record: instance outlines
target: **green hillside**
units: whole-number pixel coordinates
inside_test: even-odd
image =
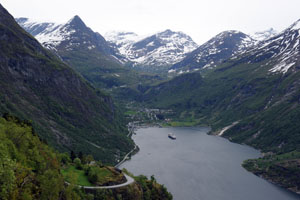
[[[296,151],[300,151],[300,126],[299,122],[300,116],[300,82],[298,42],[295,36],[299,35],[298,31],[290,28],[281,34],[257,47],[224,62],[216,68],[198,73],[187,73],[173,79],[150,88],[144,94],[141,100],[147,107],[173,110],[172,114],[167,114],[163,117],[173,120],[168,125],[178,124],[205,125],[212,127],[211,134],[219,134],[223,128],[231,126],[221,135],[234,142],[250,145],[264,152],[270,152],[275,158]],[[298,162],[298,157],[291,161],[287,160],[278,163],[270,162],[266,157],[264,162],[269,167],[257,168],[261,161],[257,160],[248,162],[253,166],[245,165],[247,169],[283,186],[299,193],[299,183],[290,177],[298,177],[298,171],[294,170]],[[284,65],[280,62],[291,59],[293,63]],[[291,68],[285,71],[286,65]],[[282,174],[283,169],[287,174]]]
[[[159,199],[163,200],[172,199],[171,194],[167,192],[166,188],[156,182],[153,178],[150,180],[143,176],[136,177],[136,182],[125,187],[114,189],[99,189],[92,192],[85,191],[79,188],[71,182],[70,186],[65,184],[65,177],[67,172],[61,173],[64,166],[71,161],[67,154],[59,154],[55,152],[49,146],[42,142],[32,127],[30,122],[22,120],[7,114],[0,118],[0,199],[5,200],[24,200],[28,199],[51,200],[108,199],[131,199],[135,200],[152,199]],[[113,167],[105,166],[101,168],[95,166],[91,166],[89,176],[93,177],[96,176],[98,182],[113,181],[119,181],[121,175],[116,172]],[[76,174],[69,174],[73,180]],[[97,171],[92,169],[99,169]]]
[[[7,113],[11,113],[23,119],[31,120],[35,128],[39,133],[42,139],[46,141],[53,146],[62,151],[68,151],[73,150],[77,152],[81,151],[88,154],[93,154],[96,159],[99,159],[106,163],[115,163],[119,156],[123,155],[130,151],[133,147],[133,142],[126,137],[127,130],[123,120],[111,97],[94,88],[67,65],[63,63],[55,56],[41,46],[34,38],[27,33],[15,22],[13,17],[1,6],[0,9],[0,33],[1,37],[0,42],[1,47],[0,52],[0,114]]]
[[[299,72],[288,73],[284,74],[267,74],[269,66],[261,67],[262,63],[258,64],[237,64],[233,63],[227,63],[208,73],[202,79],[200,74],[186,74],[152,88],[146,92],[143,100],[147,102],[149,106],[154,107],[172,109],[177,115],[177,120],[184,120],[192,115],[188,113],[193,113],[193,118],[200,119],[201,123],[212,125],[213,131],[215,131],[229,125],[236,121],[240,121],[237,125],[225,132],[225,136],[236,142],[248,144],[265,151],[287,152],[300,148],[299,136],[300,128],[296,122],[299,117],[299,91],[297,90],[299,82]]]

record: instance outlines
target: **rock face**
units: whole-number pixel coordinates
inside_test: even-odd
[[[94,89],[73,70],[48,51],[43,48],[35,39],[26,32],[17,24],[12,16],[0,5],[0,42],[1,46],[0,53],[0,113],[9,112],[22,118],[33,120],[34,127],[41,133],[41,138],[61,150],[68,150],[72,149],[78,152],[91,153],[97,158],[107,162],[115,163],[115,152],[122,153],[128,151],[132,146],[131,142],[125,136],[126,132],[125,127],[121,125],[119,116],[112,103],[110,97]],[[83,24],[76,16],[70,24],[70,28],[74,24],[79,26]],[[62,42],[58,45],[54,46],[58,50],[61,45],[68,45]],[[36,27],[35,32],[42,31]],[[48,25],[47,26],[55,27],[55,25]],[[59,44],[55,42],[52,44]]]
[[[83,72],[78,63],[78,54],[80,51],[80,56],[88,60],[98,58],[97,62],[99,70],[105,71],[108,67],[114,70],[120,70],[121,65],[125,65],[142,68],[166,68],[183,59],[187,54],[199,46],[187,35],[181,32],[176,32],[168,30],[146,37],[142,37],[132,32],[111,32],[105,34],[106,40],[98,33],[94,32],[86,26],[79,16],[75,16],[65,24],[58,24],[50,22],[38,22],[25,18],[17,18],[16,20],[24,29],[35,37],[42,45],[50,50],[81,73]],[[83,71],[91,73],[95,70],[95,64],[94,63],[92,69]],[[84,76],[90,79],[89,74],[84,73]],[[87,51],[90,56],[84,55]],[[75,63],[73,61],[77,59]]]
[[[214,68],[225,60],[230,58],[236,54],[239,54],[255,44],[255,40],[249,36],[241,32],[237,31],[224,31],[211,39],[207,42],[200,46],[195,50],[190,53],[181,61],[175,64],[170,68],[170,72],[176,71],[178,72],[183,71],[181,72],[195,71],[207,68]]]
[[[59,25],[52,23],[44,23],[36,22],[26,18],[18,18],[17,21],[25,30],[37,38],[42,45],[50,50],[58,56],[62,60],[68,64],[94,85],[100,88],[111,89],[111,88],[129,84],[137,79],[129,68],[124,67],[124,64],[128,62],[126,58],[120,54],[117,48],[112,44],[106,41],[99,33],[95,32],[86,26],[82,20],[77,15],[64,24]]]
[[[154,67],[158,68],[171,66],[173,64],[183,59],[185,55],[198,47],[198,45],[193,41],[191,37],[181,32],[175,32],[168,29],[164,31],[144,38],[140,37],[134,33],[130,32],[117,32],[107,33],[106,37],[110,42],[115,43],[121,54],[127,58],[128,60],[132,62],[133,66],[140,67]]]
[[[94,32],[89,28],[85,24],[80,17],[76,15],[65,24],[58,24],[50,22],[36,22],[31,20],[27,18],[17,18],[16,20],[27,32],[31,34],[45,47],[51,50],[58,51],[59,54],[61,50],[62,51],[72,51],[79,47],[87,51],[95,49],[104,55],[109,59],[116,62],[121,62],[117,59],[118,55],[118,51],[109,46],[103,36],[98,33]]]
[[[299,58],[300,46],[300,20],[298,20],[289,27],[280,33],[270,38],[261,41],[256,44],[253,48],[249,50],[247,56],[243,56],[242,61],[250,63],[258,63],[264,61],[266,61],[263,66],[267,66],[272,67],[267,70],[270,72],[276,73],[280,72],[284,74],[290,70],[296,72],[300,57]]]

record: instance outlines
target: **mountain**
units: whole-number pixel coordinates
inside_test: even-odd
[[[234,142],[250,145],[264,152],[264,158],[246,161],[243,166],[250,171],[269,180],[295,192],[300,192],[300,183],[298,178],[300,173],[299,167],[300,159],[300,126],[298,122],[300,117],[300,25],[300,19],[288,28],[273,37],[259,42],[244,51],[229,58],[203,75],[197,72],[183,74],[171,80],[152,87],[145,92],[142,99],[148,107],[173,110],[161,117],[175,122],[179,121],[183,124],[202,125],[208,125],[212,127],[211,134],[222,136]]]
[[[298,20],[289,27],[280,33],[266,40],[260,42],[250,50],[247,55],[240,59],[244,62],[246,61],[249,63],[257,63],[265,61],[264,66],[271,66],[271,68],[267,70],[270,72],[280,72],[284,74],[288,72],[288,70],[294,66],[298,65],[300,47],[299,46],[300,39],[299,32],[300,24],[300,20]],[[293,71],[297,71],[297,68],[294,68]]]
[[[116,51],[108,45],[105,39],[98,33],[93,32],[90,28],[87,27],[80,17],[76,15],[65,24],[58,24],[50,22],[36,22],[31,20],[27,18],[17,18],[16,20],[24,29],[35,37],[44,47],[58,51],[62,49],[67,51],[71,51],[79,46],[85,50],[89,50],[96,49],[103,54],[107,56],[112,60],[115,59],[116,63],[119,60],[111,56],[117,56]]]
[[[22,120],[7,114],[0,118],[0,135],[1,139],[0,144],[0,164],[1,168],[0,175],[1,179],[0,184],[1,190],[0,195],[0,199],[4,200],[13,199],[30,199],[34,200],[47,199],[57,200],[68,199],[150,199],[172,200],[172,196],[167,190],[165,186],[159,184],[153,176],[150,180],[145,175],[134,176],[127,171],[125,173],[130,175],[136,181],[120,188],[108,189],[92,194],[85,190],[78,190],[77,184],[92,185],[113,185],[122,183],[126,179],[123,172],[111,166],[104,166],[101,162],[97,162],[89,155],[83,155],[79,158],[71,159],[73,154],[56,152],[39,138],[32,126],[30,122]],[[81,179],[73,178],[81,175]],[[72,184],[65,184],[66,181]],[[91,161],[95,164],[90,165]]]
[[[133,62],[133,67],[143,67],[141,68],[153,67],[157,69],[170,66],[184,58],[186,54],[198,47],[198,45],[193,41],[191,37],[181,32],[175,32],[168,29],[158,33],[147,37],[142,39],[140,37],[133,33],[124,32],[107,34],[107,39],[112,42],[117,44],[117,47],[122,55],[126,57],[129,61]]]
[[[119,31],[110,31],[112,32],[107,32],[104,36],[107,41],[111,42],[112,45],[116,45],[122,55],[126,55],[126,50],[130,48],[129,46],[138,41],[142,39],[143,39],[143,37],[138,35],[137,34],[133,32]]]
[[[255,32],[255,33],[250,35],[252,39],[253,38],[254,40],[261,41],[266,40],[272,37],[273,37],[278,34],[278,32],[272,28],[266,30],[265,31],[261,31]]]
[[[136,80],[135,74],[122,65],[128,60],[119,53],[118,48],[115,48],[102,37],[99,33],[95,32],[86,26],[79,16],[76,16],[64,24],[46,23],[36,22],[26,18],[16,18],[17,22],[28,32],[34,36],[42,45],[50,50],[58,56],[63,61],[68,64],[85,78],[98,87],[111,89],[109,88],[125,85]]]
[[[186,56],[183,60],[175,64],[171,67],[169,72],[183,72],[196,71],[202,69],[209,68],[213,68],[217,66],[227,59],[231,57],[236,54],[239,54],[244,51],[248,48],[254,45],[255,42],[256,41],[249,36],[241,32],[237,31],[224,31],[211,39],[207,42],[200,46],[196,49],[188,54]]]
[[[132,142],[126,137],[127,131],[126,126],[122,123],[122,118],[112,101],[111,97],[95,89],[72,69],[47,50],[42,47],[39,42],[30,35],[19,26],[11,15],[0,5],[0,42],[1,46],[0,53],[0,114],[7,113],[11,113],[22,119],[31,120],[35,129],[39,133],[41,138],[46,141],[57,149],[63,151],[68,151],[72,150],[76,152],[82,151],[87,154],[93,154],[95,158],[102,160],[104,162],[114,163],[118,160],[118,155],[123,155],[130,150],[133,146]],[[70,25],[81,22],[76,17]],[[65,44],[63,41],[61,45],[56,46],[57,50]]]
[[[287,152],[300,149],[300,125],[295,121],[300,115],[299,97],[300,79],[300,58],[299,54],[300,48],[300,21],[297,21],[288,28],[275,36],[263,41],[243,52],[235,55],[205,74],[202,78],[189,74],[182,75],[172,80],[153,87],[145,93],[143,101],[147,102],[151,107],[155,107],[167,109],[172,109],[178,113],[178,120],[195,120],[201,123],[211,124],[214,131],[235,124],[222,135],[236,142],[247,144],[263,150],[265,152]]]

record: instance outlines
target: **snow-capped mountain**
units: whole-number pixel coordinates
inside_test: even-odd
[[[211,68],[215,67],[223,61],[235,55],[243,52],[250,47],[254,45],[256,41],[249,36],[241,32],[232,30],[233,31],[226,31],[222,32],[205,43],[190,53],[181,61],[175,64],[170,68],[169,72],[177,71],[178,72],[198,70],[205,68]]]
[[[60,28],[58,27],[62,26],[61,24],[50,22],[41,22],[34,20],[26,18],[16,18],[16,20],[26,31],[30,33],[34,36],[49,34],[54,31],[54,30]]]
[[[193,41],[191,37],[181,32],[175,32],[168,29],[164,31],[147,37],[142,39],[137,34],[130,32],[115,32],[115,34],[110,33],[106,35],[106,39],[111,42],[115,43],[121,54],[129,60],[134,63],[135,66],[156,66],[154,67],[170,66],[175,63],[183,59],[185,55],[198,47],[198,45]]]
[[[119,31],[111,31],[113,32],[108,32],[104,34],[105,39],[109,42],[111,46],[119,50],[120,54],[127,58],[127,61],[131,61],[126,57],[128,57],[127,54],[126,54],[131,45],[140,40],[143,39],[143,36],[140,36],[133,32]]]
[[[269,72],[274,73],[287,73],[291,69],[296,70],[300,63],[300,20],[298,20],[289,27],[280,33],[266,40],[260,42],[253,48],[248,51],[246,55],[241,55],[241,61],[249,63],[253,63],[266,62],[261,67],[267,67]]]
[[[40,23],[24,18],[17,19],[17,22],[28,32],[35,36],[43,46],[53,52],[65,62],[93,84],[102,88],[106,88],[110,89],[117,86],[124,85],[131,81],[132,71],[124,67],[123,63],[127,62],[126,58],[120,54],[117,48],[115,48],[98,33],[86,26],[79,16],[75,16],[65,24],[45,23]]]
[[[123,46],[126,46],[134,43],[144,38],[140,36],[133,32],[117,31],[111,31],[113,32],[108,32],[104,34],[104,36],[106,40],[114,43],[119,48]]]
[[[72,51],[78,49],[89,51],[97,51],[108,57],[107,59],[115,60],[113,61],[117,62],[121,62],[125,59],[119,53],[117,49],[111,47],[105,39],[98,33],[93,31],[85,25],[85,23],[81,20],[79,16],[75,16],[64,24],[60,24],[49,22],[38,22],[31,20],[27,18],[17,18],[16,20],[25,30],[31,34],[45,47],[53,51],[59,55],[58,51]]]
[[[272,37],[273,37],[278,34],[278,32],[272,28],[271,28],[269,29],[268,29],[264,31],[260,31],[253,33],[255,34],[250,34],[250,37],[254,39],[254,40],[261,41],[266,40]]]

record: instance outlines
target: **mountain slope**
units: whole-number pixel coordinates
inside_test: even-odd
[[[119,50],[122,55],[126,56],[126,52],[128,48],[129,49],[132,44],[144,38],[140,36],[133,32],[119,31],[111,31],[113,32],[108,32],[104,35],[105,39],[111,43],[111,44],[116,46]]]
[[[262,158],[245,161],[243,165],[246,169],[268,180],[294,192],[300,193],[299,172],[300,126],[298,122],[300,117],[300,47],[300,19],[282,32],[266,40],[260,41],[243,53],[230,58],[215,68],[207,72],[203,78],[192,79],[188,77],[197,77],[196,73],[188,73],[175,78],[170,81],[151,88],[144,95],[144,101],[153,108],[173,109],[173,113],[167,114],[164,118],[182,121],[186,124],[205,124],[212,127],[212,133],[227,138],[232,141],[253,146],[265,153]]]
[[[115,48],[103,38],[100,34],[95,32],[86,26],[82,20],[77,15],[64,24],[56,25],[53,23],[45,23],[35,22],[25,18],[18,18],[17,21],[25,30],[37,38],[42,45],[50,50],[57,55],[85,78],[98,87],[109,89],[116,86],[116,87],[132,83],[138,81],[134,72],[123,66],[124,63],[128,60],[120,54],[117,48]]]
[[[257,63],[265,61],[264,65],[273,67],[268,72],[280,72],[285,73],[299,62],[299,55],[300,47],[299,48],[300,39],[299,31],[300,25],[300,19],[293,24],[289,27],[280,33],[275,36],[268,39],[260,42],[250,50],[247,55],[242,57],[241,60],[243,62],[247,61],[249,63]]]
[[[185,55],[195,49],[198,45],[193,41],[191,37],[181,32],[175,32],[168,29],[158,33],[147,37],[142,39],[136,35],[125,33],[113,34],[107,35],[107,39],[116,44],[120,51],[129,61],[133,62],[133,66],[138,67],[153,67],[158,69],[163,67],[167,67],[183,59]],[[129,38],[123,42],[118,41],[122,39]]]
[[[117,158],[115,157],[116,153],[124,154],[132,148],[132,143],[127,139],[125,126],[120,123],[120,118],[110,97],[94,89],[75,72],[70,67],[63,63],[55,56],[45,49],[31,36],[26,32],[17,24],[12,16],[0,5],[0,42],[1,46],[0,53],[0,113],[8,112],[12,113],[23,119],[28,119],[33,121],[34,126],[45,140],[57,148],[64,151],[68,150],[81,151],[87,153],[92,153],[96,158],[106,162],[115,162]]]
[[[256,42],[252,38],[245,34],[241,32],[235,31],[224,31],[211,39],[190,53],[181,61],[175,64],[170,68],[170,72],[175,71],[179,72],[182,71],[193,71],[208,68],[213,68],[234,55],[242,52],[254,44]]]
[[[41,44],[49,49],[55,49],[59,52],[59,49],[66,49],[70,51],[77,46],[84,47],[85,50],[92,49],[96,49],[108,57],[116,53],[107,43],[105,39],[98,33],[93,32],[90,28],[88,28],[80,18],[80,17],[76,15],[65,24],[58,24],[50,22],[36,22],[31,20],[27,18],[17,18],[16,20],[24,29],[35,37]],[[117,58],[113,61],[117,62]],[[112,60],[115,58],[111,57]]]
[[[92,166],[88,165],[90,161],[96,162],[88,155],[83,155],[79,166],[85,170],[78,168],[78,158],[73,161],[69,153],[59,154],[46,144],[42,142],[35,131],[32,127],[30,122],[22,120],[7,114],[0,118],[0,186],[1,190],[0,195],[0,200],[23,199],[30,199],[34,200],[47,199],[55,200],[70,199],[147,199],[158,199],[167,200],[172,199],[172,195],[166,190],[165,186],[159,184],[152,176],[151,181],[144,175],[134,176],[127,171],[125,173],[136,179],[133,183],[120,188],[108,189],[92,194],[84,190],[80,190],[74,185],[83,180],[87,180],[83,184],[91,183],[89,182],[91,174],[98,177],[92,179],[101,182],[107,180],[113,184],[117,184],[124,175],[110,166],[105,166],[101,163],[97,163]],[[83,179],[76,178],[80,174]],[[72,184],[65,184],[66,180]]]
[[[201,82],[193,84],[195,82],[192,78],[189,84],[181,84],[180,79],[176,78],[171,81],[154,87],[146,92],[143,100],[147,102],[153,107],[165,108],[172,109],[178,112],[178,118],[182,120],[193,118],[201,123],[212,124],[214,132],[234,123],[235,125],[228,129],[223,135],[236,142],[247,144],[266,151],[281,153],[300,149],[300,128],[299,123],[295,122],[299,119],[300,113],[299,99],[300,93],[300,77],[299,66],[300,62],[299,51],[300,51],[299,20],[292,25],[281,33],[267,40],[260,42],[255,46],[240,54],[235,55],[205,75]],[[173,98],[164,88],[172,83],[172,89],[176,95],[183,98]]]

